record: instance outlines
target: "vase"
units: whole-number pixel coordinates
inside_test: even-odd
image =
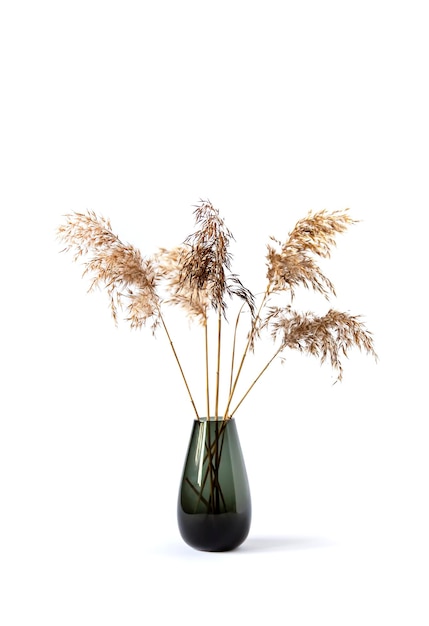
[[[231,419],[200,418],[194,421],[181,481],[178,502],[178,525],[183,540],[192,547],[199,550],[216,552],[233,550],[243,543],[249,533],[251,518],[251,500],[248,479],[235,420]]]

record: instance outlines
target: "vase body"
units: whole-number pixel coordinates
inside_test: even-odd
[[[225,551],[235,549],[246,539],[250,528],[251,516],[251,503],[249,485],[235,420],[210,419],[202,418],[194,421],[181,482],[178,501],[178,525],[183,540],[193,548],[208,551]]]

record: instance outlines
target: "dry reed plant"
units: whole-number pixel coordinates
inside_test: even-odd
[[[163,313],[165,305],[180,306],[188,316],[204,327],[206,405],[204,414],[227,420],[232,418],[253,387],[275,359],[289,348],[316,357],[323,363],[328,360],[341,381],[343,374],[342,357],[347,357],[353,346],[376,358],[372,337],[359,317],[331,309],[324,315],[295,311],[292,306],[298,287],[311,289],[328,300],[335,294],[334,286],[317,265],[317,257],[329,258],[337,236],[354,223],[347,210],[310,212],[306,217],[298,221],[284,243],[272,237],[266,248],[267,284],[257,308],[252,293],[231,270],[232,257],[229,249],[233,237],[215,207],[208,201],[201,201],[194,211],[196,231],[185,239],[181,245],[171,250],[160,249],[149,257],[143,257],[139,250],[123,242],[113,233],[110,221],[91,212],[66,214],[64,224],[58,228],[58,237],[65,245],[64,251],[74,251],[74,261],[86,257],[83,274],[91,277],[90,290],[103,286],[107,292],[113,317],[116,324],[119,310],[125,311],[125,318],[133,329],[149,325],[154,333],[161,327],[166,334],[197,419],[202,415],[197,408]],[[242,305],[236,319],[228,378],[229,388],[225,409],[220,413],[222,326],[227,317],[228,301],[237,297]],[[241,397],[237,399],[237,384],[242,377],[246,359],[267,332],[274,344],[272,355],[250,382]],[[250,312],[250,326],[246,334],[245,345],[237,364],[237,333],[243,308]],[[212,322],[215,326],[214,357],[215,373],[213,382],[210,375],[211,342],[208,328]],[[273,306],[272,296],[290,300],[281,306]]]

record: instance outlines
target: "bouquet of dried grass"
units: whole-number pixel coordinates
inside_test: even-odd
[[[258,305],[253,294],[231,270],[232,257],[229,248],[233,237],[215,207],[208,201],[202,201],[194,210],[196,229],[180,246],[171,250],[162,249],[145,258],[138,249],[121,241],[113,231],[110,222],[92,212],[68,214],[58,230],[58,237],[73,254],[75,260],[86,257],[84,275],[91,277],[90,290],[102,285],[107,292],[113,317],[116,323],[119,310],[126,311],[126,319],[134,329],[149,325],[154,333],[160,328],[165,332],[197,418],[200,414],[166,322],[164,310],[167,305],[179,306],[204,329],[206,405],[205,415],[230,420],[252,388],[275,359],[291,349],[317,357],[322,363],[328,360],[341,381],[343,374],[342,359],[354,346],[376,357],[371,333],[367,331],[360,317],[330,309],[325,315],[319,316],[311,312],[300,312],[291,307],[298,287],[311,289],[328,299],[336,293],[332,283],[317,264],[317,257],[328,258],[337,236],[354,223],[347,210],[310,212],[306,217],[298,221],[285,242],[271,238],[267,247],[266,262],[266,286]],[[226,402],[221,413],[220,401],[222,326],[227,317],[227,302],[232,298],[241,301],[233,335]],[[257,344],[267,332],[273,341],[273,353],[237,398],[237,389],[249,352],[255,352]],[[241,355],[237,358],[237,330],[243,309],[249,312],[249,326]],[[215,374],[211,381],[209,327],[210,323],[215,325]],[[273,296],[282,301],[280,306],[273,304]]]

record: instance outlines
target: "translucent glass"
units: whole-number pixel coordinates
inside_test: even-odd
[[[210,551],[223,551],[235,549],[247,538],[251,520],[251,500],[247,475],[235,421],[210,418],[205,418],[194,422],[183,472],[178,501],[178,524],[183,540],[195,549]]]

